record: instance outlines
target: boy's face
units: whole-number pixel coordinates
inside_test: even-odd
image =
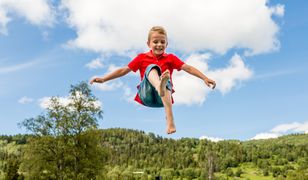
[[[167,40],[166,36],[162,34],[160,34],[157,32],[153,32],[150,37],[150,41],[147,42],[148,46],[152,51],[155,56],[159,56],[163,54],[164,53],[168,43]]]

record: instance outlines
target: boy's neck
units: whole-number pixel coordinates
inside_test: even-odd
[[[153,57],[159,58],[163,56],[163,55],[167,53],[164,52],[162,54],[156,55],[155,55],[152,50],[150,50],[150,54],[151,53]]]

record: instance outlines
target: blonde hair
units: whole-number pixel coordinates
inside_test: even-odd
[[[167,39],[167,33],[165,29],[161,26],[153,26],[150,30],[148,34],[148,41],[150,41],[151,36],[153,33],[154,32],[158,32],[158,33],[166,36]]]

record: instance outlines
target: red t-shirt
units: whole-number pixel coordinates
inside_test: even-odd
[[[155,64],[157,65],[161,68],[162,72],[166,71],[168,69],[170,72],[170,80],[172,85],[172,74],[174,69],[178,70],[179,71],[184,63],[184,62],[179,59],[179,58],[172,54],[167,54],[165,53],[157,58],[155,55],[153,55],[152,51],[150,51],[146,53],[142,53],[138,55],[128,64],[128,67],[134,72],[138,71],[139,69],[141,81],[142,79],[143,81],[145,71],[147,67],[151,64]],[[135,98],[135,100],[140,103],[143,104],[139,97],[137,92],[137,94]]]

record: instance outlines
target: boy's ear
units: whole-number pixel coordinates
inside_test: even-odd
[[[148,40],[147,43],[148,47],[150,47],[150,42]]]

